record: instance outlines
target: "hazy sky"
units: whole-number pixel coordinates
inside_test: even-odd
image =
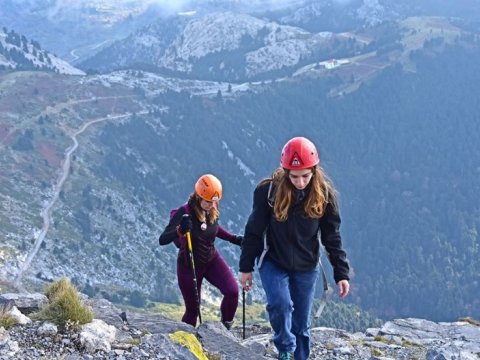
[[[78,7],[87,4],[97,5],[106,4],[115,7],[135,3],[144,5],[148,5],[154,3],[159,5],[166,9],[175,10],[186,10],[193,7],[201,5],[203,3],[212,2],[208,0],[58,0],[54,1],[48,0],[13,0],[14,2],[23,3],[28,3],[32,5],[39,5],[43,3],[56,3],[56,7]],[[278,8],[290,4],[299,4],[313,1],[311,0],[224,0],[225,4],[229,2],[254,7],[263,7]],[[332,2],[339,3],[347,3],[353,0],[331,0]]]
[[[243,5],[254,8],[257,7],[283,7],[286,5],[294,3],[303,3],[307,0],[226,0],[223,2],[227,3],[230,2]],[[158,4],[167,9],[174,10],[186,10],[197,7],[204,3],[209,1],[201,0],[142,0],[150,3],[154,3]]]
[[[63,9],[71,9],[81,7],[86,5],[95,6],[108,6],[114,8],[130,8],[139,6],[144,7],[152,4],[156,4],[162,7],[168,13],[173,13],[181,11],[196,10],[203,4],[215,2],[211,0],[52,0],[11,0],[11,1],[24,4],[29,4],[30,7],[37,8],[41,8],[41,4],[48,4],[49,11],[48,12],[50,16],[54,16]],[[309,2],[317,2],[320,0],[222,0],[216,0],[216,2],[233,3],[239,5],[244,11],[272,9],[279,9],[291,4],[295,4],[300,5]],[[353,0],[329,0],[338,4],[345,4]]]
[[[257,8],[269,8],[267,9],[282,8],[291,4],[301,4],[314,1],[310,0],[224,0],[225,4],[229,2],[239,4],[252,9]],[[158,4],[167,9],[175,11],[184,10],[188,10],[197,7],[203,3],[209,2],[207,0],[142,0],[149,3],[154,3]],[[345,4],[350,2],[353,0],[329,0],[332,2],[339,4]]]

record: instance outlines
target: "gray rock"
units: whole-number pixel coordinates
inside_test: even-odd
[[[95,319],[90,323],[83,325],[79,338],[80,342],[87,352],[92,353],[100,350],[101,351],[109,352],[111,349],[111,343],[115,340],[116,330],[114,326],[106,324],[103,320]]]
[[[131,328],[143,330],[147,330],[151,333],[169,333],[181,330],[193,333],[195,332],[195,328],[190,325],[167,318],[158,314],[138,312],[132,312],[127,312],[127,318]],[[120,316],[123,311],[118,308],[108,301],[104,299],[89,299],[84,302],[92,308],[95,318],[103,320],[108,324],[120,328],[125,325],[124,324]]]
[[[198,358],[185,344],[199,343],[203,352],[212,358],[224,360],[233,359],[272,359],[277,357],[277,352],[271,341],[272,335],[270,328],[249,325],[246,329],[247,339],[242,340],[242,327],[235,326],[229,331],[218,321],[207,321],[196,329],[189,325],[155,314],[130,310],[123,318],[119,316],[123,311],[106,300],[86,299],[85,301],[93,310],[95,319],[94,323],[104,322],[105,327],[116,329],[112,332],[91,334],[93,341],[105,341],[105,346],[98,347],[94,346],[86,352],[87,347],[80,334],[73,328],[44,338],[39,338],[37,332],[42,323],[34,322],[30,324],[14,326],[7,331],[0,327],[0,360],[12,357],[13,350],[15,359],[22,360],[54,358],[73,360],[92,360],[96,359],[121,360],[153,359],[176,360],[193,360]],[[381,328],[368,329],[363,333],[351,334],[343,330],[320,327],[311,329],[311,340],[312,348],[310,360],[385,360],[390,359],[405,360],[416,359],[439,360],[471,360],[480,358],[480,327],[468,322],[438,323],[421,319],[406,318],[387,322]],[[194,338],[194,342],[175,340],[171,336],[180,334]]]
[[[31,323],[31,319],[29,318],[25,315],[20,312],[16,306],[13,306],[7,313],[12,316],[15,320],[17,324],[25,325]]]
[[[38,293],[27,294],[13,293],[6,293],[0,295],[0,301],[5,302],[10,300],[13,301],[13,305],[17,307],[23,314],[28,314],[39,309],[48,303],[48,299],[45,295]]]
[[[154,349],[153,353],[155,354],[153,358],[156,359],[167,359],[190,360],[199,360],[196,356],[185,347],[172,341],[167,334],[151,334],[153,335],[148,335],[142,338],[142,344],[149,344],[152,349]]]
[[[6,313],[10,311],[14,306],[14,302],[13,300],[5,299],[0,296],[0,314]]]
[[[52,336],[57,334],[58,330],[57,326],[55,324],[47,322],[44,322],[37,330],[37,334],[40,336]]]
[[[197,330],[197,337],[199,338],[204,350],[213,355],[225,360],[248,359],[253,360],[265,358],[257,352],[252,351],[251,349],[241,345],[235,337],[219,322],[208,321],[201,324]]]
[[[15,355],[19,350],[19,345],[16,341],[12,341],[10,336],[8,332],[2,327],[0,327],[0,357],[10,358],[11,357]]]

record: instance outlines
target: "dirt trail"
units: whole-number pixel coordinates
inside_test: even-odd
[[[22,289],[21,283],[23,278],[23,276],[37,254],[44,240],[49,228],[51,221],[51,211],[57,200],[64,184],[68,177],[70,170],[72,155],[78,147],[79,143],[76,137],[80,135],[92,125],[106,121],[111,121],[126,118],[132,116],[131,112],[122,114],[111,115],[91,120],[85,123],[75,132],[70,136],[74,144],[66,150],[65,157],[62,167],[62,172],[54,188],[53,195],[41,212],[41,215],[43,219],[43,226],[36,238],[32,248],[29,253],[24,263],[20,267],[14,282],[15,287]],[[137,113],[137,115],[147,114],[147,111],[142,111]],[[84,101],[77,101],[74,103],[82,102]]]

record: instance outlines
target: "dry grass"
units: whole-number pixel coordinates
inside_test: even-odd
[[[0,313],[0,327],[2,327],[6,329],[7,330],[16,324],[16,320],[12,315],[4,313]]]
[[[82,325],[91,322],[93,319],[93,313],[88,307],[83,304],[76,289],[67,278],[63,278],[56,282],[55,282],[46,288],[45,293],[49,301],[48,305],[36,313],[32,315],[32,318],[43,321],[49,321],[65,329],[70,324]]]
[[[265,304],[253,303],[255,304],[246,305],[246,324],[255,324],[265,326],[269,326],[269,322],[265,317]],[[154,312],[175,320],[180,321],[184,313],[185,309],[183,304],[178,305],[176,304],[156,303],[152,310]],[[203,321],[220,321],[220,312],[219,305],[209,303],[204,301],[201,308]],[[240,302],[234,320],[236,324],[242,324],[242,305]]]

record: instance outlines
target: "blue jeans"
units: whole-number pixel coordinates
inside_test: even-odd
[[[274,332],[273,341],[279,352],[294,352],[295,360],[307,360],[310,352],[310,316],[315,290],[315,286],[319,272],[319,266],[310,271],[303,272],[287,271],[267,259],[265,259],[259,271],[267,299],[267,309],[269,316],[270,323]]]

